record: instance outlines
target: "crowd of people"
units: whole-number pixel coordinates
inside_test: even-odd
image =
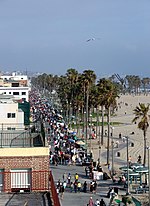
[[[57,109],[53,108],[49,101],[45,98],[41,98],[39,94],[34,91],[30,96],[30,100],[32,119],[36,121],[39,120],[41,121],[45,129],[45,133],[47,134],[47,141],[49,145],[50,151],[50,164],[57,166],[58,164],[65,165],[78,164],[85,165],[86,176],[91,179],[91,183],[87,183],[87,181],[81,182],[80,179],[79,174],[75,173],[73,177],[68,171],[68,174],[64,173],[62,179],[62,181],[58,180],[56,184],[56,190],[61,199],[63,199],[65,190],[76,193],[85,192],[83,193],[89,192],[92,194],[96,193],[97,187],[97,180],[93,179],[92,172],[94,168],[92,162],[92,153],[88,154],[86,148],[82,146],[77,144],[78,139],[75,132],[70,130]],[[104,205],[103,200],[99,201],[98,200],[92,205],[91,201],[89,201],[89,206],[97,205]],[[102,171],[101,165],[97,165],[98,171]]]

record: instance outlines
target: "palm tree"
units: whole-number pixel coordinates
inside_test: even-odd
[[[150,104],[146,105],[142,103],[139,103],[139,106],[136,106],[136,107],[133,111],[135,115],[135,118],[131,121],[134,122],[135,122],[140,119],[139,123],[138,124],[138,128],[143,131],[144,141],[144,152],[143,165],[145,165],[146,161],[146,136],[147,130],[149,126],[149,114],[148,116],[149,109],[149,105]]]
[[[146,90],[148,86],[150,83],[150,78],[146,77],[141,80],[141,81],[144,88],[144,94],[146,94]]]
[[[110,116],[111,108],[115,109],[114,108],[116,107],[116,99],[118,96],[118,91],[115,85],[108,79],[103,79],[105,78],[101,79],[100,79],[98,83],[99,93],[101,101],[102,115],[102,125],[101,142],[102,146],[103,144],[103,134],[104,128],[103,130],[104,124],[104,106],[107,111],[107,116],[108,130],[107,147],[107,164],[109,164],[109,156],[110,138]]]
[[[88,125],[89,111],[89,93],[92,86],[95,82],[96,78],[96,73],[95,75],[94,71],[90,70],[86,70],[84,71],[83,72],[82,77],[83,83],[85,90],[86,102],[85,106],[86,104],[86,142],[87,140],[87,133],[88,127],[87,123]]]

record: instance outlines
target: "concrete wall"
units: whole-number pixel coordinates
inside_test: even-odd
[[[1,129],[1,124],[4,124],[3,127],[4,125],[3,129],[6,129],[7,129],[8,126],[6,125],[6,128],[4,128],[5,126],[5,124],[14,124],[15,126],[15,124],[18,125],[16,124],[24,125],[24,112],[20,110],[18,110],[18,103],[0,103],[0,127]],[[15,113],[15,118],[9,118],[7,117],[7,113]]]

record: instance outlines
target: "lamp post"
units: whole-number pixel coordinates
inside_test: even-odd
[[[90,137],[89,135],[90,141],[90,153],[91,151],[91,145],[92,133],[92,114],[90,114]]]
[[[101,135],[100,124],[98,125],[99,126],[98,129],[99,143],[99,162],[101,165]],[[100,123],[100,119],[101,111],[101,109],[98,114],[98,122]]]
[[[86,123],[85,125],[86,119],[86,111],[84,111],[84,115],[83,126],[83,130],[84,140],[85,138],[85,127]]]
[[[149,205],[150,203],[150,147],[147,147],[148,153],[148,178],[149,192]]]
[[[112,132],[111,133],[111,140],[112,154],[112,165],[111,172],[113,178],[114,172],[114,148],[113,135],[114,127],[111,127]]]
[[[127,195],[130,194],[129,189],[129,145],[128,142],[129,144],[129,139],[128,138],[130,137],[126,136],[127,152],[127,194],[126,192]]]

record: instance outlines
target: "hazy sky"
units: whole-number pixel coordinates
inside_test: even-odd
[[[110,75],[114,73],[119,73],[120,75],[131,74],[146,76],[150,76],[150,0],[0,0],[0,70],[10,71],[15,70],[25,70],[50,73],[55,74],[65,74],[68,68],[74,68],[81,72],[87,69],[91,69],[95,71],[98,76]],[[86,42],[86,40],[93,37],[100,38],[93,41]]]

